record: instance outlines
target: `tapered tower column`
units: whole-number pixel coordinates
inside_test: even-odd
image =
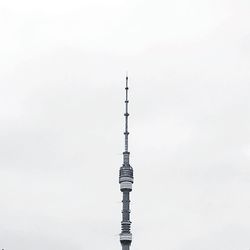
[[[128,97],[128,77],[126,77],[126,87],[125,112],[124,117],[125,115],[125,133],[124,131],[125,139],[125,150],[123,153],[123,164],[121,168],[120,169],[119,177],[120,189],[123,194],[122,205],[122,217],[121,226],[120,241],[122,246],[122,250],[129,250],[132,240],[132,235],[130,231],[131,222],[130,219],[130,192],[132,191],[133,177],[133,169],[130,165],[129,159],[130,157],[130,153],[128,150],[128,134],[129,136],[128,127],[128,119],[129,115],[128,110],[128,102],[129,104]]]

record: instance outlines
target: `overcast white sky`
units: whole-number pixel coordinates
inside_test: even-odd
[[[130,140],[131,162],[135,172],[135,181],[132,196],[132,229],[134,237],[131,250],[250,250],[250,244],[250,89],[250,0],[178,0],[174,1],[120,0],[53,0],[35,1],[2,0],[0,4],[0,231],[0,248],[7,250],[120,250],[119,238],[121,214],[121,195],[118,182],[118,170],[122,163],[123,139],[123,108],[125,72],[130,71]]]

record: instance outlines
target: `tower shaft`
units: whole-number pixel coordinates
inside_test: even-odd
[[[125,114],[124,112],[125,120],[125,133],[124,131],[125,139],[125,149],[123,153],[123,164],[121,168],[120,167],[119,177],[120,189],[123,194],[122,205],[122,217],[121,226],[120,241],[122,246],[122,250],[129,250],[132,240],[132,235],[130,231],[131,222],[130,219],[130,199],[129,197],[132,190],[133,178],[133,169],[130,165],[129,161],[130,153],[128,150],[128,134],[129,136],[128,127],[128,119],[129,115],[128,110],[128,89],[129,91],[128,84],[128,75],[126,78],[126,84],[125,91],[126,89],[125,110]]]

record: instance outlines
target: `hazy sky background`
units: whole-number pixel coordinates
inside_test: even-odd
[[[127,69],[130,76],[130,140],[131,162],[135,172],[135,181],[132,196],[132,229],[134,237],[131,250],[250,250],[250,97],[250,0],[178,0],[174,1],[110,0],[74,0],[70,1],[58,0],[31,1],[3,0],[0,4],[0,208],[0,248],[7,250],[112,250],[121,249],[119,241],[121,214],[121,195],[118,182],[118,170],[122,163],[123,139],[124,82]]]

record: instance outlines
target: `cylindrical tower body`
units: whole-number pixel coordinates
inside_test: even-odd
[[[122,204],[122,217],[121,228],[120,241],[122,245],[122,249],[129,249],[129,247],[132,241],[132,235],[130,231],[131,224],[130,217],[130,192],[132,191],[133,175],[133,171],[132,167],[128,164],[128,165],[123,164],[123,165],[120,169],[120,176],[119,180],[120,184],[120,189],[123,195]]]

